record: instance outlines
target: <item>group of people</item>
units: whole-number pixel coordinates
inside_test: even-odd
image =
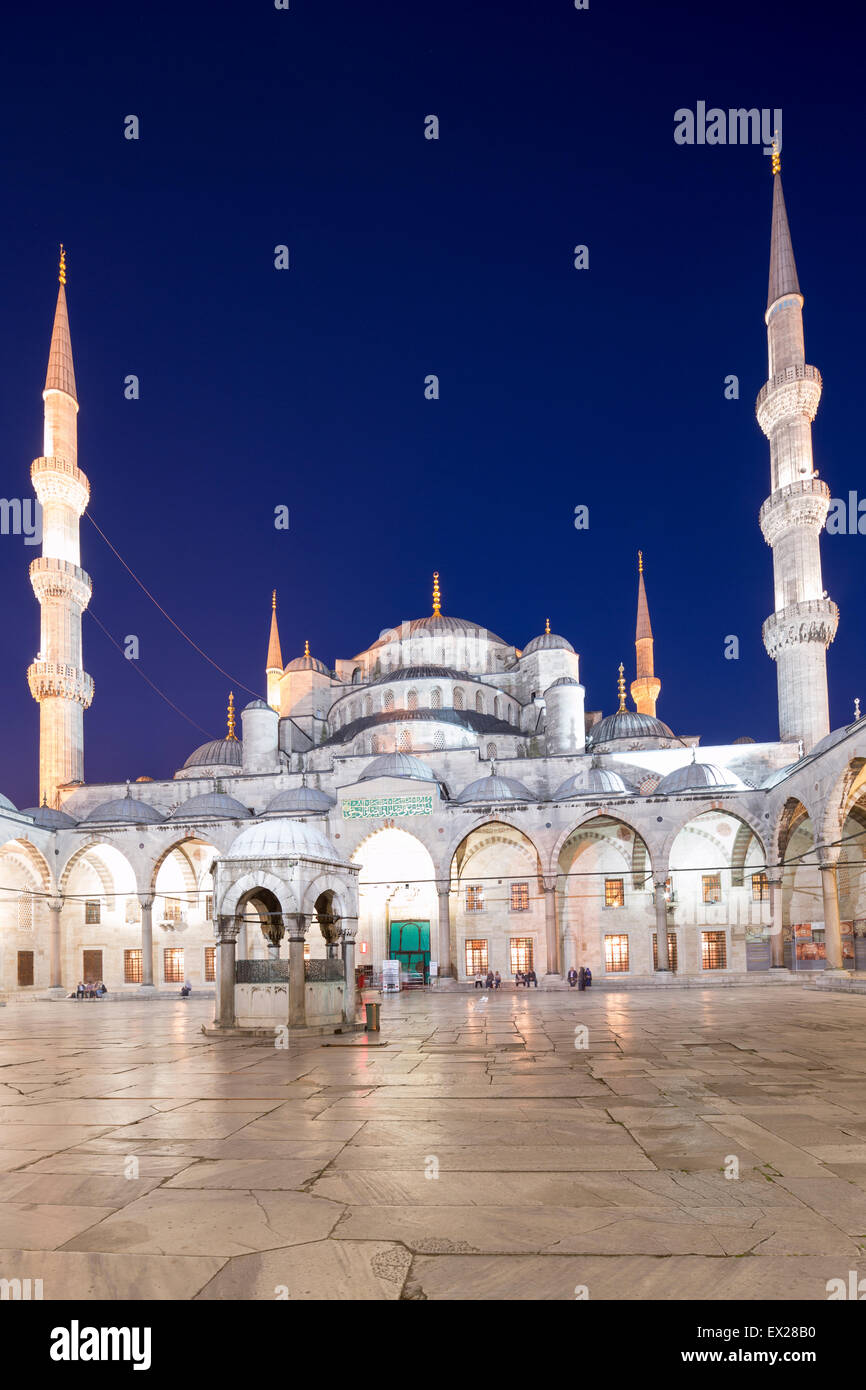
[[[97,983],[89,982],[79,982],[75,991],[67,997],[80,999],[85,998],[90,999],[103,997],[108,991],[103,981]]]
[[[567,976],[568,983],[570,987],[578,986],[579,990],[583,990],[592,985],[592,973],[590,968],[581,966],[579,969],[572,968],[568,971]]]
[[[473,987],[490,990],[501,988],[502,982],[501,974],[498,970],[494,972],[489,970],[486,975],[481,970],[476,974]],[[531,984],[538,988],[537,975],[533,968],[526,972],[515,972],[515,987],[522,985],[528,988]]]

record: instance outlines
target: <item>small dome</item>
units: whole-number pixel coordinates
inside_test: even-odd
[[[733,740],[733,745],[742,745],[755,743],[755,739],[750,736],[741,736]]]
[[[216,791],[193,796],[185,801],[168,815],[168,821],[184,821],[190,819],[219,818],[232,819],[249,818],[251,813],[248,808],[231,796]]]
[[[272,713],[277,714],[276,710],[266,702],[260,699],[254,699],[245,706],[242,713],[257,710],[266,710]]]
[[[311,824],[282,818],[275,818],[250,826],[243,830],[233,842],[224,858],[231,860],[284,858],[296,856],[342,862],[342,858],[337,848],[318,827]]]
[[[241,767],[242,763],[242,742],[236,738],[226,738],[210,741],[200,746],[189,756],[184,764],[184,768],[204,766],[228,765]]]
[[[553,682],[544,693],[547,694],[547,691],[562,687],[575,687],[579,688],[579,682],[574,678],[566,676],[562,676]]]
[[[139,783],[151,782],[154,780],[151,776],[145,775],[141,775],[134,780]]]
[[[162,823],[166,818],[151,806],[130,796],[110,800],[99,805],[84,818],[82,825],[106,823],[127,824],[151,824]]]
[[[455,798],[457,802],[529,801],[533,801],[538,799],[523,783],[516,779],[500,776],[494,772],[488,776],[473,781]]]
[[[319,789],[304,785],[279,792],[265,809],[265,815],[280,814],[304,814],[328,812],[335,803],[335,799]]]
[[[410,754],[395,752],[380,755],[371,762],[360,775],[358,782],[382,777],[405,778],[426,781],[437,781],[436,776],[430,767],[420,759]]]
[[[5,810],[10,810],[15,811],[16,809],[12,801],[2,794],[0,794],[0,811]],[[27,812],[24,814],[32,814],[31,812]]]
[[[714,788],[741,789],[746,785],[736,775],[729,770],[710,763],[692,762],[670,772],[660,781],[653,795],[664,796],[689,791],[703,791]]]
[[[587,739],[587,746],[593,746],[619,739],[659,738],[670,739],[675,737],[671,729],[660,720],[652,716],[629,710],[621,710],[604,718],[590,730]]]
[[[574,648],[568,640],[561,636],[547,631],[531,640],[522,651],[522,656],[526,656],[542,650],[563,650],[574,653]]]
[[[605,768],[591,767],[584,773],[577,773],[565,781],[555,793],[555,800],[568,799],[578,796],[603,795],[617,795],[634,794],[634,789],[618,773]]]
[[[325,664],[320,660],[311,655],[309,649],[309,643],[305,643],[305,654],[291,660],[285,668],[285,671],[292,671],[311,670],[327,676],[330,674]]]
[[[46,806],[27,808],[22,814],[30,816],[38,827],[48,830],[54,830],[74,827],[77,823],[73,817],[62,811]]]

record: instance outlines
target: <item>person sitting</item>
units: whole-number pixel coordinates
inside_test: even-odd
[[[494,980],[494,989],[501,989],[501,975],[499,971],[496,970]]]
[[[103,981],[100,981],[97,987],[95,992],[97,997],[102,997],[108,992],[106,987]]]
[[[477,988],[483,989],[485,981],[483,973],[479,970],[475,977],[474,984],[474,988],[479,989]]]
[[[80,981],[75,992],[78,999],[86,997],[86,992],[84,983]]]
[[[519,987],[521,985],[526,985],[527,982],[523,973],[518,970],[515,974],[515,987]]]
[[[180,993],[180,997],[185,998],[189,997],[191,993],[191,984],[187,979],[183,984]]]
[[[488,990],[492,990],[494,983],[494,976],[492,971],[488,970],[485,982],[485,988]]]
[[[532,969],[526,974],[526,987],[528,988],[531,984],[538,988],[537,976],[535,971]]]

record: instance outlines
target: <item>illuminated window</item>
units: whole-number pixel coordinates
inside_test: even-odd
[[[401,731],[399,743],[399,751],[407,753],[411,751],[412,745],[411,735],[409,731],[405,729]]]
[[[723,931],[702,932],[701,948],[702,962],[702,969],[726,969],[726,937]]]
[[[529,908],[529,886],[528,882],[519,882],[510,884],[510,905],[512,911],[527,911]]]
[[[101,904],[99,900],[89,900],[85,902],[85,923],[90,925],[99,924],[101,920]]]
[[[163,920],[171,921],[175,922],[180,920],[182,915],[182,904],[180,900],[175,898],[166,898],[164,906],[163,916]]]
[[[605,879],[604,902],[605,908],[618,908],[624,906],[624,880],[620,878],[614,879]]]
[[[533,942],[531,938],[510,938],[510,968],[512,974],[525,973],[533,969]]]
[[[475,699],[475,707],[477,713],[484,713],[484,700],[481,692],[477,692]]]
[[[163,977],[165,983],[182,983],[184,979],[184,949],[177,947],[164,948],[164,972]]]
[[[721,878],[719,874],[702,875],[702,900],[704,904],[717,904],[721,902]]]
[[[385,711],[392,711],[394,708],[394,695],[392,691],[389,690],[385,692],[383,702],[383,707]]]
[[[431,709],[442,709],[442,693],[440,688],[434,688],[431,693],[430,703]]]
[[[751,882],[753,901],[765,901],[769,900],[769,883],[767,873],[762,871],[752,875]]]
[[[462,688],[457,687],[454,691],[453,700],[453,709],[462,711],[464,708],[464,694]]]
[[[305,939],[304,946],[304,960],[307,961],[311,959],[311,943]]]
[[[213,946],[206,946],[204,952],[204,978],[206,982],[211,982],[215,981],[216,975],[216,948]]]
[[[143,979],[143,959],[141,949],[126,949],[124,953],[124,982],[131,984],[141,984]]]
[[[604,941],[605,961],[605,968],[607,972],[616,973],[628,972],[629,968],[629,938],[626,934],[614,935],[605,935]]]
[[[467,976],[473,976],[479,973],[486,973],[488,969],[488,941],[474,939],[465,941],[465,950],[466,972]]]
[[[408,710],[418,710],[418,695],[417,691],[413,689],[408,692],[407,701],[407,706]]]
[[[668,941],[669,963],[671,971],[676,972],[678,963],[677,950],[677,940],[676,933],[668,932]],[[653,932],[653,969],[658,970],[658,941],[657,934]]]
[[[466,885],[466,912],[483,911],[483,885]]]

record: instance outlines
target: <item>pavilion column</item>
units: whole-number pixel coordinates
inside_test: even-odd
[[[784,938],[782,874],[780,869],[768,873],[768,877],[770,897],[770,946],[771,956],[770,963],[771,969],[784,968]]]
[[[450,897],[450,881],[447,887],[437,885],[439,921],[438,928],[438,961],[440,977],[452,977],[451,946]]]
[[[142,979],[140,988],[154,988],[153,967],[152,910],[155,897],[147,895],[138,895],[141,908],[141,941],[142,963]]]
[[[289,1016],[288,1020],[290,1028],[306,1028],[304,948],[307,924],[305,914],[301,913],[286,914],[289,925],[288,935],[289,943]]]
[[[217,944],[217,994],[215,1023],[218,1028],[229,1029],[235,1027],[235,986],[236,944],[239,926],[233,916],[218,917],[217,926],[218,935]]]
[[[53,898],[48,900],[48,905],[50,913],[49,938],[49,989],[62,989],[61,913],[63,904],[63,898]]]
[[[666,887],[665,880],[654,880],[654,887],[657,949],[657,973],[671,972],[668,935]]]
[[[547,962],[547,974],[557,976],[561,975],[561,967],[556,916],[556,894],[557,876],[543,877],[540,880],[544,895]]]
[[[357,930],[357,919],[344,919],[349,922],[349,926],[344,927],[341,934],[344,971],[343,1023],[351,1027],[355,1023],[356,1007],[355,942]]]
[[[826,950],[826,970],[838,971],[843,969],[840,917],[837,887],[837,867],[835,862],[825,861],[820,863],[820,871],[823,900]]]

